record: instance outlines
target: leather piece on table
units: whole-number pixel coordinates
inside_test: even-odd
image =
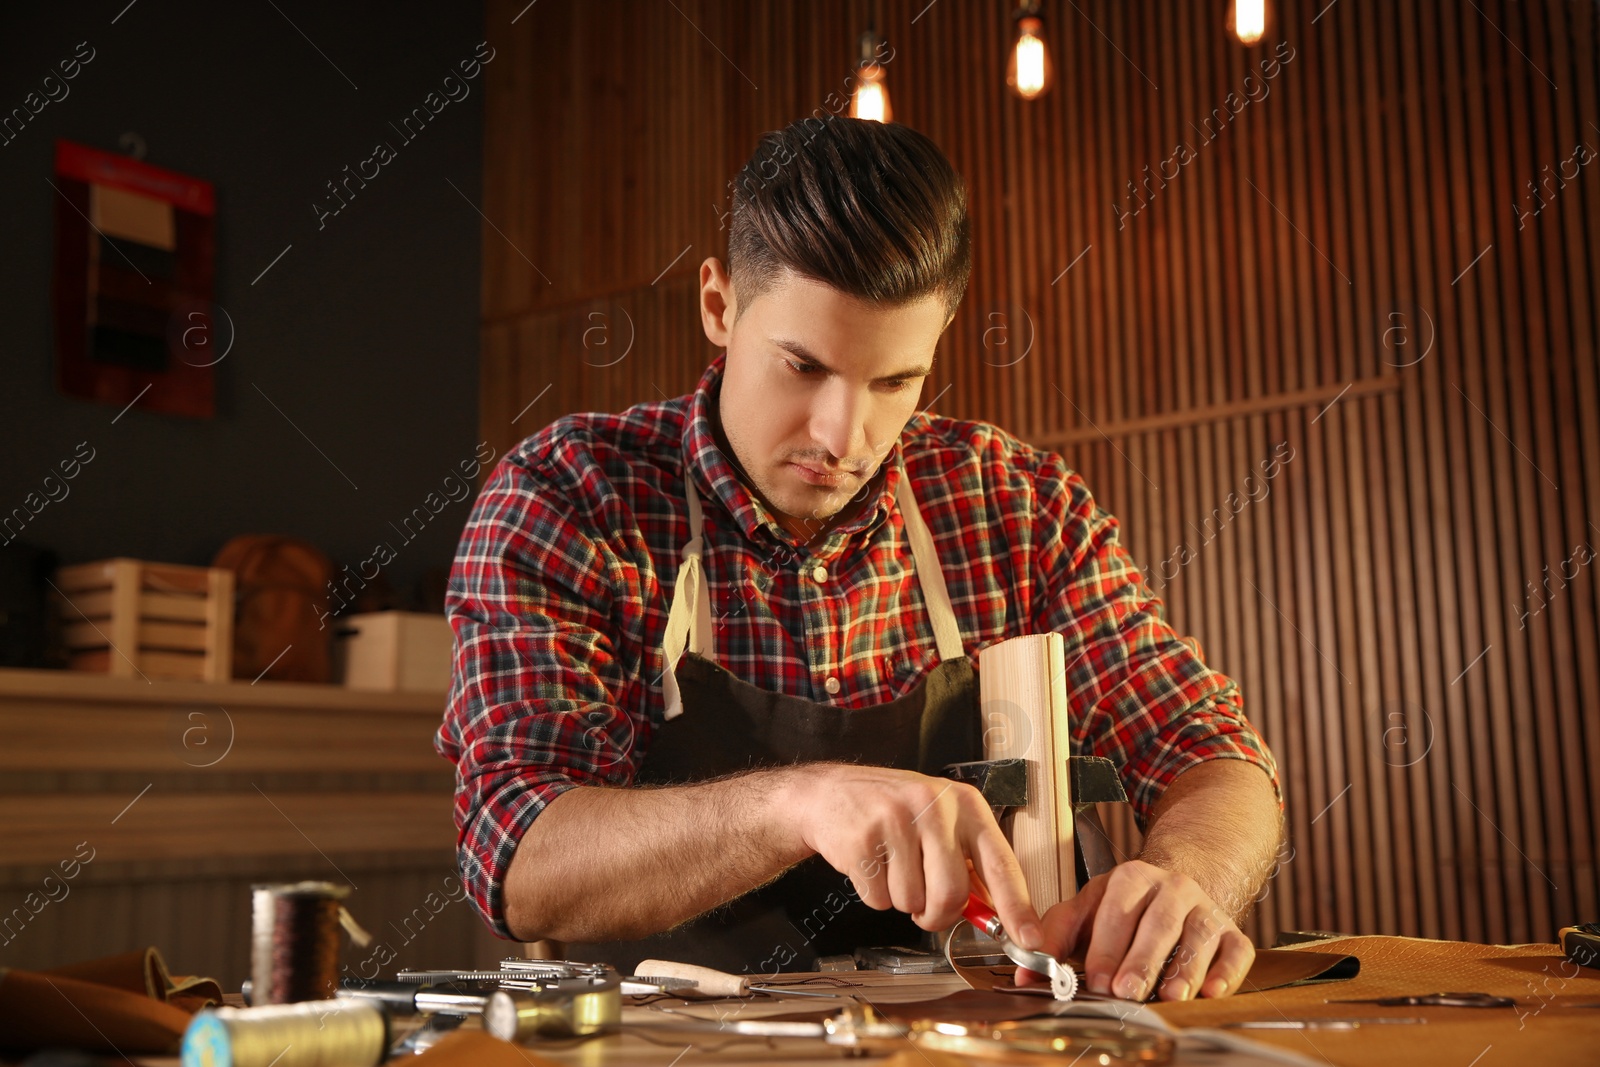
[[[1050,1014],[1054,999],[985,990],[961,990],[943,997],[910,1003],[880,1003],[874,1006],[879,1014],[901,1023],[919,1019],[933,1019],[941,1021],[982,1021],[995,1022],[1017,1020]]]
[[[1350,979],[1360,972],[1360,959],[1349,954],[1287,949],[1260,949],[1238,993],[1243,994],[1270,990],[1305,982],[1323,983]],[[1014,967],[969,967],[961,964],[957,969],[962,978],[979,991],[1012,985],[1016,973]],[[1083,972],[1081,961],[1071,961],[1081,976]]]
[[[1260,992],[1307,982],[1321,983],[1348,980],[1357,976],[1361,969],[1361,960],[1354,955],[1322,952],[1312,950],[1294,951],[1283,949],[1262,949],[1257,951],[1255,960],[1237,992],[1242,993]]]
[[[24,1050],[57,1047],[122,1054],[175,1054],[191,1017],[188,1011],[137,992],[76,978],[10,969],[0,973],[0,1045],[11,1049]]]
[[[1362,960],[1360,975],[1339,985],[1309,984],[1220,999],[1149,1005],[1176,1027],[1209,1027],[1232,1021],[1293,1018],[1422,1017],[1428,1023],[1371,1026],[1355,1031],[1244,1031],[1249,1037],[1340,1067],[1411,1067],[1434,1063],[1483,1067],[1528,1064],[1591,1064],[1599,1061],[1600,1008],[1577,1007],[1584,1003],[1600,1003],[1600,977],[1566,962],[1556,945],[1491,946],[1398,937],[1361,936],[1315,942],[1316,950],[1345,952]],[[1516,998],[1515,1008],[1386,1007],[1372,1004],[1329,1004],[1324,1001],[1429,993],[1444,991],[1483,992]]]
[[[913,1002],[873,1003],[873,1008],[886,1017],[901,1022],[919,1019],[936,1019],[942,1021],[1010,1021],[1053,1014],[1054,1001],[1042,987],[1019,991],[1003,988],[978,988],[963,990],[938,998]],[[1324,982],[1351,977],[1359,970],[1359,961],[1348,955],[1314,952],[1288,952],[1284,950],[1267,950],[1258,954],[1241,993],[1279,988],[1299,982],[1319,980]],[[778,1017],[788,1020],[817,1021],[833,1013],[833,1008],[825,1011],[804,1011]],[[1000,987],[1008,986],[1014,972],[1006,968],[979,968],[999,980]],[[1337,979],[1325,978],[1330,974],[1337,974]]]
[[[994,1022],[1019,1020],[1052,1014],[1053,999],[1013,993],[972,989],[957,991],[941,997],[918,1001],[887,1002],[860,996],[855,998],[869,1005],[881,1017],[903,1024],[922,1019],[956,1022]],[[809,1009],[765,1017],[775,1020],[789,1021],[820,1022],[837,1014],[842,1004],[825,1008]]]
[[[149,947],[97,959],[49,969],[41,973],[67,977],[122,989],[173,1004],[192,1013],[204,1007],[223,1003],[223,991],[214,979],[196,976],[172,976],[157,948]]]

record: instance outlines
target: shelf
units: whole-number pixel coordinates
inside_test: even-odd
[[[0,853],[6,864],[49,863],[76,841],[92,838],[109,863],[227,856],[353,854],[401,849],[447,855],[455,837],[450,817],[452,767],[432,747],[447,702],[444,694],[376,692],[294,683],[144,681],[77,672],[0,669]]]
[[[223,683],[115,678],[93,672],[0,668],[0,701],[20,698],[83,702],[138,704],[220,704],[244,707],[390,713],[443,714],[447,693],[387,692],[348,689],[341,686],[264,681],[257,683],[235,681]]]

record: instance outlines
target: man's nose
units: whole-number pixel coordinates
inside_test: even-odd
[[[809,422],[812,439],[827,449],[836,460],[852,464],[864,454],[867,436],[864,423],[865,403],[858,391],[837,381],[820,391]]]

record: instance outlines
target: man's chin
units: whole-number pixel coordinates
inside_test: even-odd
[[[781,502],[775,501],[776,507],[785,514],[798,519],[817,522],[825,522],[834,518],[851,498],[838,490],[812,489],[808,491],[785,494]]]
[[[786,468],[777,476],[782,489],[762,493],[771,505],[789,516],[806,520],[825,521],[834,517],[847,504],[859,487],[859,481],[853,480],[841,487],[831,487],[812,485]]]

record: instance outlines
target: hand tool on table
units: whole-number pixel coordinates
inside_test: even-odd
[[[1071,967],[1043,952],[1024,948],[1013,941],[1004,929],[995,910],[976,894],[971,893],[962,914],[975,927],[998,943],[1008,958],[1025,969],[1047,976],[1050,980],[1053,995],[1058,1000],[1071,1000],[1077,995],[1079,982],[1077,974]]]
[[[755,993],[838,999],[842,994],[800,989],[790,985],[751,983],[749,976],[729,973],[703,966],[651,959],[640,962],[635,969],[639,973],[630,980],[641,983],[661,983],[667,990],[686,989],[691,990],[704,997],[747,997]]]
[[[638,974],[619,977],[620,993],[625,996],[662,994],[677,995],[692,993],[705,997],[746,997],[759,992],[788,995],[833,997],[837,995],[770,984],[751,984],[750,977],[699,966],[659,960],[645,960],[636,967]],[[406,970],[398,973],[397,980],[408,983],[487,982],[500,989],[537,989],[543,982],[616,974],[607,965],[567,961],[508,958],[502,962],[501,970]]]
[[[1335,1000],[1329,999],[1324,1003],[1355,1004],[1373,1004],[1383,1006],[1433,1006],[1479,1008],[1505,1008],[1514,1007],[1516,1003],[1514,998],[1479,992],[1443,992],[1417,995]]]
[[[614,970],[599,964],[585,973],[566,972],[558,975],[526,976],[520,980],[504,981],[500,972],[488,972],[489,978],[426,982],[413,979],[377,983],[359,979],[346,980],[338,994],[339,998],[376,1002],[390,1014],[481,1015],[486,1031],[504,1040],[519,1041],[534,1037],[565,1038],[612,1032],[621,1018],[621,982]]]
[[[409,983],[492,982],[499,988],[514,989],[535,987],[542,981],[602,976],[616,973],[606,965],[568,961],[509,958],[503,961],[500,970],[453,970],[447,969],[403,970],[397,973],[396,980]],[[698,985],[691,979],[660,977],[644,977],[631,975],[619,977],[621,995],[647,995],[695,991]]]
[[[498,988],[490,982],[470,981],[444,981],[426,984],[402,981],[384,981],[346,978],[342,981],[336,995],[338,999],[365,1000],[380,1004],[391,1016],[408,1016],[420,1014],[439,1014],[465,1017],[480,1014],[488,996]]]
[[[1580,966],[1600,969],[1600,923],[1585,923],[1562,928],[1558,932],[1558,941],[1561,945],[1567,960]]]

